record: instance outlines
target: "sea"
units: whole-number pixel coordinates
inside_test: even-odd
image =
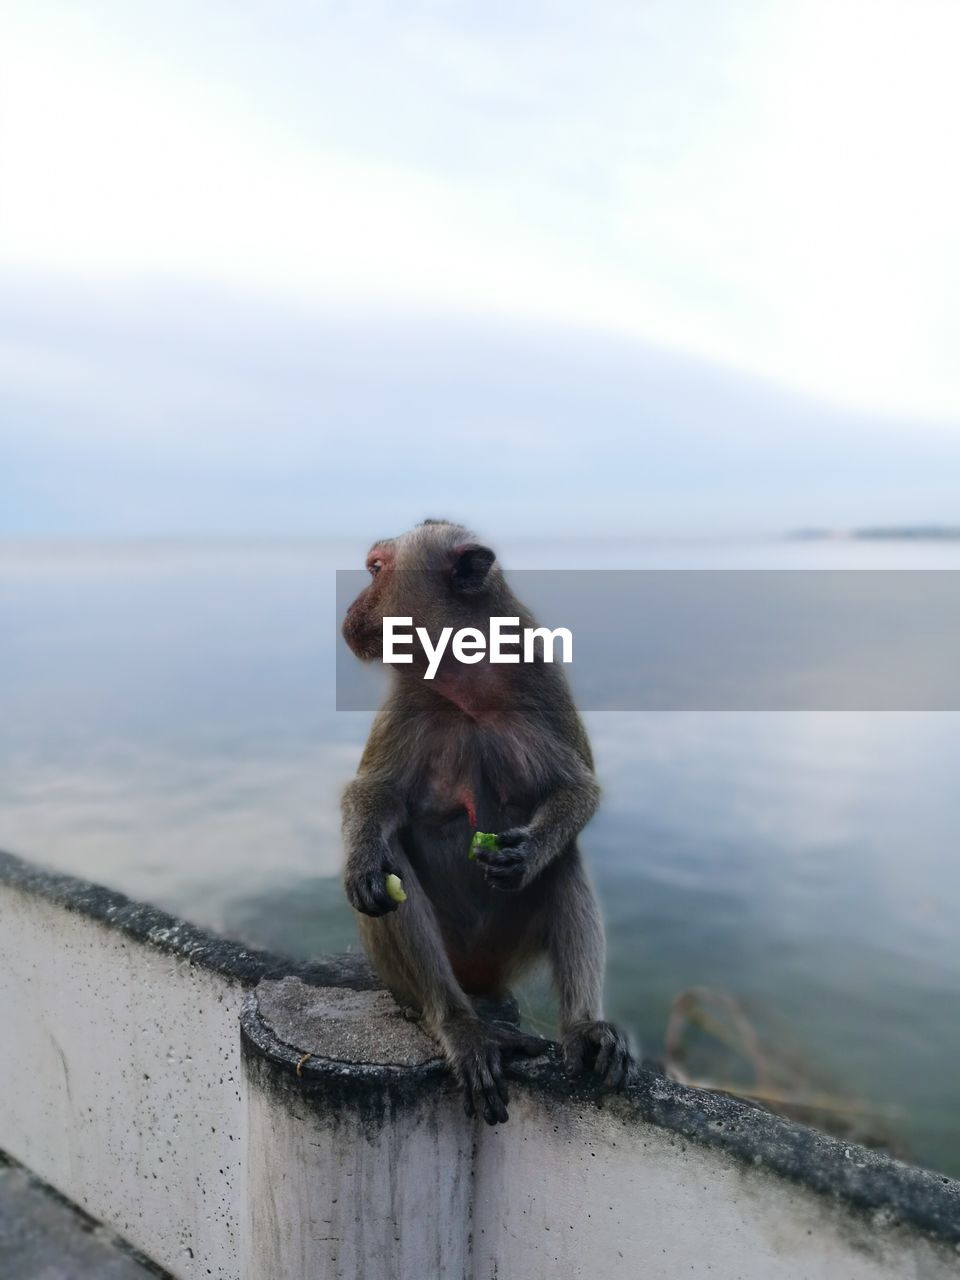
[[[688,1080],[741,1090],[804,1119],[888,1148],[929,1167],[960,1176],[960,784],[960,714],[953,712],[681,710],[586,712],[605,800],[581,842],[607,917],[607,1015],[627,1024],[647,1055]],[[336,570],[362,568],[366,545],[347,541],[162,541],[0,543],[0,848],[145,899],[212,930],[302,959],[358,946],[340,883],[339,792],[356,768],[372,713],[335,709]],[[960,570],[960,543],[887,539],[745,537],[514,541],[498,549],[506,569],[605,569]],[[527,1022],[549,1034],[553,1009],[546,979],[535,977],[518,994]]]

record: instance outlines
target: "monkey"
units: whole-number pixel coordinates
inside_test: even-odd
[[[535,652],[532,664],[459,663],[447,649],[433,680],[424,679],[426,656],[413,652],[410,663],[390,665],[391,689],[376,715],[355,777],[344,790],[342,805],[346,895],[356,913],[361,941],[376,972],[400,1005],[415,1011],[436,1039],[463,1093],[466,1113],[496,1125],[509,1119],[502,1061],[511,1054],[542,1055],[547,1042],[479,1014],[484,998],[502,996],[511,981],[544,956],[552,969],[563,1057],[571,1075],[591,1070],[607,1088],[622,1088],[637,1071],[627,1036],[601,1013],[605,942],[601,913],[576,841],[600,801],[591,748],[562,668]],[[534,620],[513,595],[494,552],[458,523],[430,519],[399,536],[377,540],[366,558],[371,581],[347,610],[341,633],[355,656],[366,662],[383,658],[383,617],[408,617],[436,643],[441,627],[475,627],[486,635],[490,616],[518,617],[523,628]],[[497,849],[481,849],[469,860],[472,835],[477,829],[499,835]],[[400,904],[387,893],[386,875],[400,876],[407,900]]]

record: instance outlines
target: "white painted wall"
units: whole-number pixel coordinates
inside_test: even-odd
[[[511,1083],[510,1123],[494,1128],[466,1121],[458,1100],[440,1079],[425,1081],[419,1089],[393,1090],[388,1077],[379,1076],[364,1099],[365,1116],[330,1101],[341,1093],[336,1073],[312,1079],[309,1061],[301,1083],[290,1071],[299,1051],[327,1041],[326,1058],[343,1045],[344,1072],[353,1047],[363,1045],[364,1060],[426,1062],[436,1051],[419,1032],[402,1034],[375,993],[341,994],[291,978],[261,985],[245,1014],[249,1031],[273,1058],[244,1058],[251,1152],[247,1219],[250,1229],[244,1280],[417,1280],[424,1276],[490,1280],[669,1280],[705,1273],[717,1280],[940,1280],[960,1274],[958,1251],[895,1225],[888,1210],[867,1216],[718,1147],[691,1142],[673,1131],[642,1122],[632,1101],[611,1097],[603,1108],[557,1096],[549,1085]],[[858,1147],[836,1144],[819,1159],[870,1160]],[[663,1101],[676,1100],[676,1086],[662,1081]]]
[[[667,1280],[703,1273],[716,1280],[939,1280],[960,1275],[958,1251],[891,1224],[879,1213],[870,1220],[772,1173],[638,1120],[628,1108],[579,1107],[514,1083],[509,1124],[493,1130],[466,1122],[456,1098],[438,1080],[406,1094],[402,1106],[381,1082],[382,1124],[342,1103],[326,1106],[290,1078],[277,1089],[269,1062],[241,1068],[238,1019],[242,985],[24,889],[0,883],[0,1146],[182,1280],[553,1280]],[[343,1002],[363,1019],[363,998]],[[381,1023],[365,1020],[365,1036],[378,1035]]]
[[[478,1155],[474,1277],[478,1280],[576,1280],[678,1280],[682,1277],[707,1275],[715,1280],[957,1280],[960,1258],[953,1249],[858,1217],[823,1197],[712,1148],[693,1145],[667,1130],[620,1119],[613,1110],[581,1113],[514,1089],[510,1123],[482,1134]]]
[[[583,1113],[514,1086],[509,1124],[492,1129],[467,1124],[455,1100],[438,1090],[375,1132],[352,1115],[338,1115],[286,1098],[248,1081],[252,1159],[243,1280],[434,1280],[673,1280],[707,1274],[713,1280],[956,1280],[960,1258],[955,1250],[883,1221],[883,1215],[862,1218],[840,1204],[712,1148],[691,1145],[670,1132],[591,1107]]]
[[[457,1100],[446,1094],[428,1094],[411,1108],[394,1112],[388,1101],[384,1123],[376,1127],[353,1113],[278,1105],[275,1096],[254,1087],[249,1090],[250,1169],[244,1280],[344,1277],[353,1280],[456,1280],[471,1275],[469,1234],[473,1181],[472,1151],[474,1132]]]
[[[238,1013],[243,994],[240,985],[133,939],[84,915],[5,884],[0,884],[0,1147],[182,1280],[235,1280],[239,1272],[240,1170],[246,1143],[240,1089]]]

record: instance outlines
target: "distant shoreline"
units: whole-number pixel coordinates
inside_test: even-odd
[[[792,531],[786,536],[792,540],[808,541],[837,540],[924,541],[960,541],[960,526],[934,525],[908,525],[906,526],[880,526],[846,530],[813,528]]]

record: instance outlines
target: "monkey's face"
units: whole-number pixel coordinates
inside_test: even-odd
[[[491,570],[496,557],[490,549],[476,543],[462,526],[440,521],[427,521],[400,537],[379,540],[370,550],[365,563],[372,580],[347,610],[341,631],[355,656],[367,662],[383,658],[383,617],[411,617],[413,627],[424,627],[434,640],[444,626],[470,625],[483,608],[481,599],[492,580]]]
[[[342,634],[353,653],[363,661],[378,660],[382,655],[382,621],[384,616],[394,616],[393,603],[397,594],[394,583],[396,560],[396,546],[393,538],[374,544],[367,556],[366,569],[373,579],[348,609],[342,627]]]

